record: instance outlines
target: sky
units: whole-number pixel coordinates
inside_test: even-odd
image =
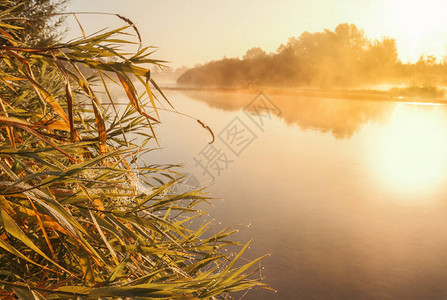
[[[153,58],[168,60],[170,66],[176,68],[184,65],[190,67],[197,64],[226,57],[242,57],[249,48],[260,47],[267,52],[275,51],[291,37],[297,37],[305,31],[316,32],[326,29],[334,30],[339,23],[355,23],[370,38],[392,37],[396,39],[400,59],[404,62],[413,62],[418,60],[421,55],[435,55],[442,60],[447,54],[447,1],[443,0],[311,0],[194,0],[185,1],[180,0],[73,0],[66,10],[77,12],[106,12],[117,13],[131,19],[139,28],[145,45],[158,47],[157,52],[153,54]],[[113,28],[125,25],[120,19],[110,16],[88,15],[77,16],[87,34],[106,27]],[[72,16],[66,20],[69,27],[68,38],[80,36],[81,32]]]

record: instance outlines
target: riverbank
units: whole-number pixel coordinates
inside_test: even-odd
[[[447,104],[447,98],[443,95],[441,96],[436,94],[430,95],[423,95],[423,93],[418,94],[417,91],[411,95],[406,95],[409,88],[395,88],[388,90],[366,89],[327,89],[305,88],[284,88],[266,87],[244,88],[222,87],[208,87],[186,86],[171,86],[173,85],[161,87],[165,90],[186,91],[204,91],[228,93],[236,93],[256,94],[261,91],[268,95],[274,95],[295,96],[315,98],[327,98],[338,99],[361,100],[387,101],[400,102],[422,103],[433,104]]]

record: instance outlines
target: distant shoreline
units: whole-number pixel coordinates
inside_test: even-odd
[[[225,92],[230,93],[238,92],[239,93],[256,94],[262,91],[267,95],[302,96],[313,98],[323,98],[358,100],[383,101],[417,103],[436,104],[447,104],[447,98],[436,98],[417,96],[410,97],[398,96],[393,96],[390,91],[386,91],[370,89],[327,89],[305,88],[282,88],[268,87],[246,88],[218,87],[202,87],[180,86],[161,86],[162,90],[187,91]]]

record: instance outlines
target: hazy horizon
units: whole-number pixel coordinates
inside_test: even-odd
[[[353,23],[364,30],[366,36],[371,39],[380,39],[384,37],[395,38],[399,59],[404,63],[417,61],[421,55],[433,55],[440,59],[447,55],[447,20],[442,13],[447,4],[439,0],[413,1],[394,0],[390,1],[355,1],[349,0],[334,2],[319,0],[311,2],[279,1],[216,1],[210,2],[202,0],[174,2],[173,1],[151,2],[136,0],[125,2],[115,0],[107,1],[107,6],[101,1],[78,0],[67,7],[68,12],[93,11],[118,13],[134,21],[141,33],[144,44],[159,47],[153,57],[169,61],[171,67],[192,66],[225,57],[242,57],[249,48],[259,47],[268,52],[276,51],[279,46],[286,43],[290,37],[296,37],[305,31],[316,32],[329,28],[333,28],[340,23]],[[78,15],[78,17],[87,34],[105,27],[116,27],[125,25],[120,19],[109,16]],[[70,16],[66,19],[69,29],[67,38],[73,38],[81,34],[74,18]]]

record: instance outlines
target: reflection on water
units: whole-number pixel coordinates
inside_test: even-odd
[[[447,130],[445,126],[446,115],[444,109],[430,108],[424,108],[416,106],[404,105],[400,105],[395,109],[390,122],[377,139],[374,149],[378,153],[374,153],[376,170],[384,182],[396,188],[404,189],[408,191],[417,191],[426,190],[432,186],[436,186],[445,181],[445,177],[447,168]]]
[[[348,138],[364,124],[370,122],[381,122],[389,117],[393,109],[393,105],[388,105],[375,101],[364,101],[360,98],[359,101],[351,101],[336,99],[275,95],[273,96],[275,104],[279,106],[282,112],[281,118],[289,125],[297,125],[303,129],[311,129],[323,132],[330,131],[336,138]],[[184,94],[196,100],[202,101],[208,105],[228,111],[234,111],[243,109],[255,95],[250,93],[217,92],[183,91]]]
[[[443,106],[427,106],[388,102],[325,99],[268,95],[282,111],[281,118],[273,118],[260,135],[211,186],[210,190],[216,198],[223,197],[225,201],[215,201],[216,208],[209,213],[224,226],[234,224],[253,224],[236,236],[243,242],[255,237],[250,249],[246,254],[247,258],[255,258],[267,253],[273,254],[262,262],[265,266],[262,275],[278,293],[259,290],[250,291],[244,299],[447,299],[447,183],[447,108]],[[239,93],[193,92],[171,92],[169,96],[178,110],[197,117],[212,127],[217,133],[228,124],[255,95]],[[156,162],[190,162],[186,172],[200,176],[190,159],[208,142],[208,135],[200,130],[195,122],[189,122],[164,113],[158,135],[165,138],[160,142],[167,148],[161,156],[151,158]]]

